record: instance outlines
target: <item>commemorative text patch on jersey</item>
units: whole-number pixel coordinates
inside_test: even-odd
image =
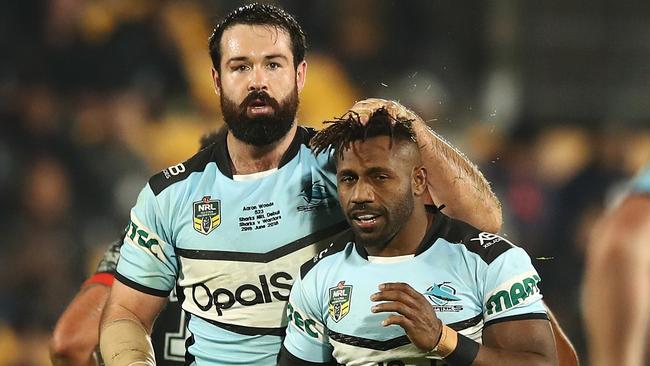
[[[349,313],[351,299],[352,285],[345,285],[345,281],[340,281],[336,287],[329,288],[329,300],[328,311],[331,318],[336,322],[338,322]]]
[[[210,200],[211,196],[204,196],[202,200],[193,203],[193,226],[196,231],[202,234],[207,235],[220,225],[221,221],[221,204],[220,200]]]

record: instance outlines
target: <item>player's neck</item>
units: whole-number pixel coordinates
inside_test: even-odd
[[[396,235],[383,246],[366,246],[365,249],[368,255],[380,257],[394,257],[415,254],[420,246],[428,230],[434,219],[433,215],[428,214],[423,204],[419,205],[416,203],[412,216],[401,228]]]
[[[272,169],[278,168],[281,160],[284,154],[291,144],[296,133],[297,127],[295,123],[289,131],[283,138],[276,142],[265,146],[256,146],[245,143],[235,137],[232,133],[228,133],[227,138],[228,153],[232,162],[232,166],[233,174],[242,175],[256,173]]]

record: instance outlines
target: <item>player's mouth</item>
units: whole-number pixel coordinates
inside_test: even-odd
[[[273,112],[273,109],[271,105],[267,103],[264,99],[260,98],[256,98],[251,101],[248,105],[247,111],[249,115],[253,116],[260,115],[265,115]]]
[[[382,220],[383,216],[375,213],[351,213],[352,224],[357,227],[361,230],[367,232],[375,230],[381,220]]]

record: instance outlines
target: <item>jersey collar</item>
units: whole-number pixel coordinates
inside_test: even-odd
[[[228,150],[226,137],[227,137],[228,132],[227,128],[223,128],[218,134],[213,150],[212,159],[216,164],[221,173],[231,179],[233,178],[232,163]],[[293,159],[299,153],[301,144],[308,145],[310,139],[315,132],[311,129],[300,126],[298,126],[292,142],[284,153],[280,161],[278,168],[279,170],[281,168]]]

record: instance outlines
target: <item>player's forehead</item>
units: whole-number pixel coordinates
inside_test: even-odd
[[[275,55],[282,55],[288,58],[292,57],[291,39],[289,33],[281,27],[273,25],[247,24],[236,24],[227,28],[222,35],[220,46],[224,61],[234,58]]]
[[[393,140],[388,136],[378,136],[352,142],[348,149],[344,149],[338,160],[338,169],[366,169],[369,167],[382,167],[393,170],[399,167],[410,166],[414,164],[412,149],[411,144],[403,141],[397,141]]]

